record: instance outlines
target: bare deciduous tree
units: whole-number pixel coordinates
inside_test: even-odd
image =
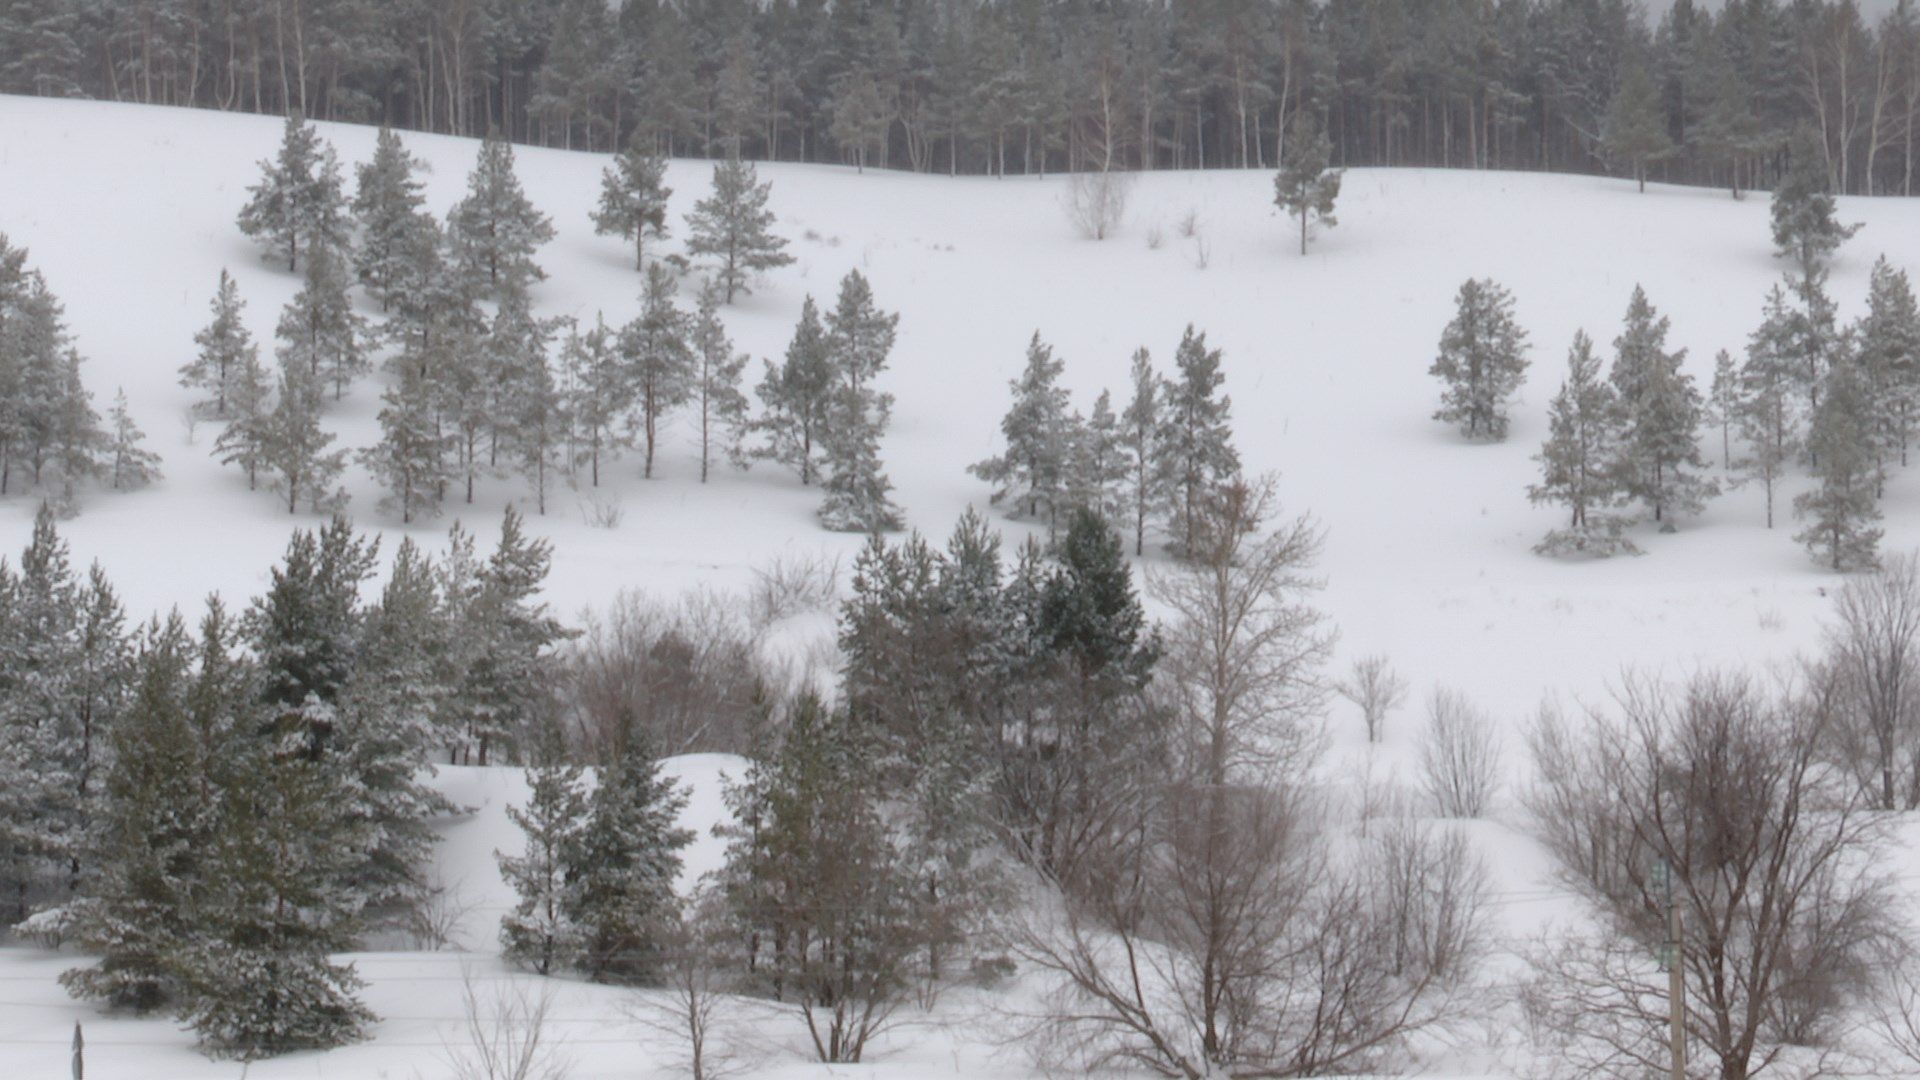
[[[1837,681],[1838,705],[1829,735],[1841,761],[1854,770],[1878,810],[1905,810],[1920,807],[1920,556],[1913,554],[1887,560],[1879,572],[1849,580],[1835,600],[1836,623],[1828,630],[1827,676]]]
[[[1434,689],[1428,701],[1429,723],[1420,745],[1420,765],[1425,786],[1439,814],[1450,817],[1475,818],[1485,813],[1498,789],[1501,751],[1497,736],[1487,717],[1458,691],[1443,687]]]
[[[1406,680],[1393,669],[1389,660],[1384,654],[1370,654],[1353,660],[1348,678],[1336,685],[1337,692],[1361,709],[1366,724],[1369,742],[1380,742],[1383,736],[1386,716],[1404,702],[1408,687]]]
[[[726,992],[726,975],[733,960],[717,897],[708,895],[695,898],[666,935],[662,985],[637,1004],[638,1019],[646,1026],[681,1043],[687,1053],[681,1064],[690,1080],[717,1080],[737,1072],[741,1065],[728,1032],[734,1000]]]
[[[506,979],[492,982],[492,991],[482,991],[470,971],[463,975],[464,1043],[446,1047],[446,1065],[456,1080],[564,1080],[570,1070],[549,1038],[548,1026],[553,998],[551,987],[542,984],[536,989],[530,980]]]
[[[1117,231],[1124,218],[1133,178],[1129,173],[1103,170],[1074,172],[1069,178],[1066,202],[1070,220],[1083,237],[1097,241],[1105,239]]]

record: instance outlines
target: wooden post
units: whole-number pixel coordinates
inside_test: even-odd
[[[72,1080],[84,1080],[84,1042],[81,1025],[76,1020],[72,1044],[71,1072]]]
[[[1686,1059],[1684,977],[1681,944],[1681,910],[1674,888],[1674,867],[1663,858],[1658,867],[1658,879],[1665,889],[1669,912],[1668,939],[1663,955],[1669,976],[1669,1006],[1670,1080],[1686,1080]]]

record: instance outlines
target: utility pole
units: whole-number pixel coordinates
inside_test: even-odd
[[[72,1080],[84,1080],[84,1041],[80,1022],[76,1022],[72,1043],[71,1070]]]
[[[1684,979],[1681,946],[1681,909],[1674,887],[1674,872],[1672,866],[1663,856],[1655,867],[1655,884],[1664,888],[1668,909],[1668,939],[1661,952],[1662,963],[1669,973],[1669,1018],[1670,1080],[1686,1080],[1686,1057]]]

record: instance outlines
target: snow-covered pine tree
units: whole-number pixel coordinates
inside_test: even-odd
[[[805,485],[812,483],[820,468],[836,380],[825,329],[812,296],[808,296],[781,367],[766,361],[765,372],[756,392],[763,405],[763,416],[753,426],[767,436],[767,443],[751,451],[754,457],[773,460],[794,470]]]
[[[405,149],[397,133],[384,125],[377,134],[373,157],[356,168],[357,188],[351,207],[359,228],[359,241],[353,260],[358,279],[381,303],[382,311],[389,311],[395,292],[407,277],[405,265],[413,236],[431,220],[423,209],[425,199],[416,172],[425,170],[422,162]]]
[[[1072,509],[1090,511],[1118,532],[1128,526],[1128,483],[1131,471],[1131,457],[1125,442],[1120,418],[1113,410],[1111,392],[1104,389],[1096,399],[1090,413],[1083,419],[1077,413],[1069,419],[1069,450],[1064,501]]]
[[[525,776],[530,793],[524,807],[508,806],[507,815],[524,837],[520,855],[495,852],[501,875],[518,896],[514,907],[501,920],[502,957],[547,976],[577,958],[582,945],[579,925],[574,922],[575,902],[570,872],[579,859],[580,836],[587,817],[587,798],[581,787],[581,768],[570,763],[559,723],[545,724]]]
[[[265,450],[270,429],[273,387],[255,349],[249,348],[239,354],[237,365],[231,374],[227,402],[227,423],[217,438],[212,452],[224,464],[235,464],[245,471],[250,491],[256,489],[259,471],[266,463]]]
[[[701,461],[701,483],[707,482],[714,450],[722,450],[728,460],[743,468],[746,464],[742,444],[747,427],[747,400],[740,387],[743,371],[750,358],[744,353],[735,353],[718,311],[721,297],[718,285],[710,280],[703,284],[690,336],[694,363],[692,396],[699,410]]]
[[[826,318],[826,347],[836,379],[826,428],[824,497],[818,516],[829,530],[874,533],[891,531],[900,527],[900,511],[890,498],[891,484],[881,466],[878,444],[890,418],[892,395],[875,390],[871,384],[886,367],[897,332],[898,315],[879,311],[865,276],[855,269],[842,280],[836,305]]]
[[[617,334],[606,326],[603,316],[596,315],[595,327],[584,334],[570,333],[564,354],[573,393],[566,406],[579,442],[575,463],[589,464],[590,483],[595,487],[599,485],[602,458],[631,444],[620,420],[632,410],[632,389],[616,341]]]
[[[440,414],[454,451],[450,472],[463,486],[465,503],[473,503],[477,479],[494,471],[490,464],[485,439],[499,417],[494,408],[498,395],[498,372],[488,326],[469,338],[463,329],[447,328],[439,339],[443,347],[435,352],[436,385]]]
[[[340,251],[327,244],[310,245],[303,287],[283,310],[276,328],[277,351],[283,362],[307,365],[316,384],[332,381],[335,401],[341,398],[348,383],[372,369],[365,347],[366,320],[355,312],[349,291],[352,284]]]
[[[270,255],[286,257],[288,271],[298,271],[300,256],[316,245],[344,250],[347,239],[347,207],[339,165],[332,147],[322,142],[314,126],[296,112],[286,117],[281,146],[274,161],[261,160],[262,180],[249,188],[250,197],[238,216],[240,231],[261,243]]]
[[[384,392],[378,417],[382,433],[381,442],[358,451],[357,460],[374,475],[387,493],[379,505],[389,513],[398,512],[403,523],[438,515],[448,476],[449,440],[443,432],[436,391],[421,364],[400,363],[396,379]]]
[[[1726,181],[1733,199],[1741,199],[1741,166],[1769,148],[1768,138],[1753,110],[1751,87],[1729,58],[1718,36],[1709,47],[1713,50],[1705,75],[1707,96],[1704,112],[1689,130],[1688,139],[1696,151],[1725,170]]]
[[[1853,336],[1857,358],[1868,381],[1868,398],[1874,410],[1876,442],[1883,462],[1897,459],[1907,465],[1909,446],[1920,423],[1920,313],[1906,271],[1894,269],[1884,256],[1877,260],[1871,275],[1867,312],[1858,323]]]
[[[1509,426],[1505,402],[1522,385],[1527,367],[1527,336],[1514,317],[1512,294],[1490,279],[1468,279],[1457,293],[1455,316],[1443,331],[1438,354],[1429,371],[1445,383],[1441,405],[1433,418],[1458,425],[1468,439],[1504,440]]]
[[[1310,220],[1315,219],[1329,228],[1338,224],[1333,210],[1341,188],[1343,170],[1331,169],[1332,144],[1313,113],[1305,108],[1296,112],[1287,132],[1281,166],[1275,178],[1275,203],[1287,217],[1298,220],[1300,255],[1307,254]]]
[[[551,543],[527,536],[523,517],[510,504],[504,513],[498,545],[485,564],[474,568],[471,583],[447,586],[449,606],[469,629],[469,654],[459,674],[460,706],[482,766],[496,747],[509,751],[544,707],[553,682],[554,646],[571,636],[538,598],[551,565]]]
[[[1130,373],[1132,393],[1122,419],[1121,440],[1128,458],[1126,499],[1133,532],[1135,556],[1143,554],[1145,533],[1149,518],[1163,499],[1157,473],[1161,380],[1153,369],[1148,349],[1140,348],[1133,355]]]
[[[1677,515],[1700,513],[1706,499],[1718,494],[1718,486],[1700,473],[1706,468],[1698,447],[1698,431],[1703,411],[1701,396],[1691,377],[1682,371],[1686,350],[1667,351],[1665,342],[1670,321],[1655,310],[1642,289],[1636,286],[1621,335],[1615,339],[1615,358],[1608,378],[1616,390],[1621,420],[1619,473],[1625,494],[1649,505],[1654,519],[1670,526]]]
[[[772,182],[759,183],[754,165],[735,158],[715,164],[712,195],[698,202],[688,218],[689,237],[687,247],[689,256],[713,256],[717,266],[717,279],[724,289],[726,302],[731,304],[737,294],[750,292],[749,283],[756,274],[793,263],[793,256],[783,251],[788,241],[770,232],[776,216],[766,208]]]
[[[270,473],[269,488],[285,498],[289,513],[296,513],[303,499],[314,512],[327,512],[344,505],[348,494],[335,485],[345,466],[346,450],[328,450],[335,437],[320,427],[320,412],[325,390],[298,352],[283,352],[276,398],[272,409],[263,417],[257,446],[258,464]]]
[[[1026,363],[1020,375],[1008,381],[1013,400],[1000,425],[1006,448],[1003,453],[969,466],[968,471],[996,487],[989,499],[994,506],[1011,499],[1014,517],[1038,517],[1043,512],[1051,524],[1064,508],[1067,474],[1072,447],[1068,392],[1057,384],[1065,365],[1035,331],[1028,345]]]
[[[1633,65],[1627,70],[1608,108],[1601,135],[1602,149],[1609,160],[1629,166],[1641,193],[1645,192],[1648,165],[1672,155],[1677,149],[1668,133],[1666,112],[1659,91],[1643,65]]]
[[[578,836],[577,857],[570,863],[567,884],[571,918],[580,931],[579,967],[597,981],[647,983],[658,977],[667,926],[678,910],[673,884],[681,866],[680,850],[693,840],[693,832],[677,827],[676,820],[688,797],[661,770],[648,738],[637,726],[623,732],[588,802],[588,814]]]
[[[1813,470],[1820,485],[1794,498],[1794,514],[1806,527],[1795,536],[1820,562],[1837,572],[1872,568],[1878,564],[1878,545],[1882,535],[1878,497],[1882,470],[1875,454],[1872,426],[1873,410],[1862,371],[1849,360],[1836,363],[1828,373],[1826,392],[1812,419],[1807,442],[1816,462]]]
[[[526,289],[511,285],[504,289],[484,344],[486,370],[488,467],[498,470],[503,447],[517,460],[518,424],[522,402],[517,399],[522,387],[544,389],[550,402],[557,391],[552,382],[549,352],[558,321],[535,316]]]
[[[496,131],[483,140],[475,168],[470,174],[468,195],[450,212],[448,226],[461,262],[469,277],[491,290],[509,283],[524,286],[547,277],[533,258],[535,251],[555,236],[551,219],[531,204],[514,172],[514,156],[511,144]]]
[[[843,160],[851,158],[858,173],[863,173],[870,154],[884,148],[885,135],[892,121],[892,116],[870,71],[865,66],[858,66],[839,79],[833,94],[830,135],[841,151]]]
[[[1800,272],[1800,280],[1805,284],[1824,272],[1825,265],[1839,247],[1859,230],[1860,224],[1842,225],[1836,219],[1836,204],[1830,188],[1825,152],[1816,133],[1804,128],[1796,132],[1790,144],[1788,169],[1774,187],[1770,209],[1772,234],[1778,256],[1792,260]]]
[[[1530,502],[1564,505],[1570,513],[1568,527],[1551,531],[1534,549],[1543,555],[1581,554],[1601,556],[1638,551],[1621,533],[1621,520],[1600,512],[1616,504],[1621,496],[1618,459],[1620,435],[1614,390],[1601,376],[1601,362],[1585,332],[1578,331],[1569,352],[1567,376],[1549,406],[1549,436],[1534,459],[1542,464],[1542,480],[1528,489]]]
[[[109,470],[111,485],[115,490],[133,490],[146,486],[161,477],[159,455],[144,446],[144,434],[137,426],[130,415],[124,388],[116,392],[115,402],[110,414],[110,461]]]
[[[1240,475],[1240,460],[1232,444],[1231,397],[1219,392],[1224,382],[1221,350],[1207,348],[1205,334],[1188,325],[1174,356],[1176,377],[1161,384],[1161,420],[1156,436],[1156,485],[1170,503],[1171,546],[1178,554],[1188,551],[1216,494]]]
[[[1796,402],[1801,367],[1794,353],[1796,334],[1792,326],[1798,315],[1789,307],[1784,291],[1776,284],[1767,297],[1763,321],[1750,337],[1747,354],[1739,375],[1737,427],[1748,451],[1740,463],[1745,477],[1761,481],[1765,492],[1767,528],[1773,528],[1776,487],[1800,446],[1800,424]]]
[[[637,269],[644,269],[644,255],[647,238],[664,239],[668,233],[666,213],[672,189],[664,184],[667,162],[665,157],[655,152],[636,136],[603,173],[600,206],[590,214],[597,233],[617,235],[633,240]]]
[[[91,406],[92,394],[86,390],[80,372],[82,356],[70,346],[65,354],[55,411],[51,417],[48,450],[59,484],[55,504],[63,514],[77,513],[80,484],[106,476],[113,460],[112,436],[100,426],[100,414]]]
[[[244,301],[239,297],[236,283],[224,268],[212,304],[213,320],[194,335],[199,349],[196,357],[181,368],[180,382],[183,387],[199,390],[211,399],[196,402],[196,407],[217,419],[227,419],[234,384],[250,356],[257,356],[257,349],[243,320]]]
[[[1807,399],[1809,415],[1817,410],[1829,370],[1839,362],[1846,349],[1843,330],[1838,326],[1836,305],[1825,289],[1826,272],[1819,270],[1808,277],[1789,281],[1790,290],[1800,302],[1800,307],[1785,324],[1789,332],[1789,351],[1796,361],[1797,379]]]
[[[686,315],[675,306],[676,281],[658,264],[648,268],[641,315],[621,329],[618,346],[625,369],[625,381],[633,388],[632,409],[628,419],[629,428],[638,434],[644,457],[643,478],[652,479],[659,424],[670,410],[686,402],[693,392],[696,359],[688,339],[690,330]]]
[[[1714,372],[1707,398],[1706,419],[1719,428],[1722,439],[1722,470],[1731,470],[1733,463],[1731,455],[1731,438],[1741,406],[1738,369],[1729,351],[1722,348],[1716,355]]]

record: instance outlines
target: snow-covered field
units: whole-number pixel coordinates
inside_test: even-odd
[[[1278,471],[1283,501],[1326,525],[1323,605],[1341,629],[1340,657],[1384,651],[1424,690],[1449,684],[1508,722],[1507,757],[1516,777],[1524,763],[1518,732],[1544,695],[1598,701],[1625,665],[1655,672],[1783,660],[1815,642],[1835,581],[1791,541],[1792,522],[1764,529],[1760,491],[1733,491],[1673,535],[1635,535],[1646,555],[1591,564],[1544,561],[1529,550],[1559,515],[1524,496],[1572,332],[1583,327],[1607,350],[1636,282],[1646,287],[1703,385],[1719,348],[1740,351],[1782,266],[1771,257],[1765,199],[1562,175],[1360,170],[1347,174],[1336,227],[1298,257],[1264,172],[1162,173],[1139,179],[1122,234],[1101,244],[1080,239],[1067,223],[1058,179],[951,179],[815,166],[761,166],[796,264],[767,276],[724,317],[738,348],[778,358],[807,293],[828,302],[842,274],[860,267],[884,308],[901,312],[899,342],[882,386],[898,398],[884,456],[911,526],[939,537],[988,490],[963,469],[995,451],[1007,387],[1036,328],[1055,348],[1082,409],[1106,386],[1121,394],[1130,353],[1145,344],[1163,366],[1188,322],[1224,350],[1241,456],[1251,471]],[[95,494],[63,529],[78,561],[100,560],[135,613],[258,592],[292,525],[309,525],[211,459],[212,425],[185,423],[188,394],[175,382],[223,266],[236,274],[254,336],[270,346],[276,313],[300,284],[239,234],[233,218],[281,130],[277,119],[105,104],[0,98],[0,225],[63,300],[99,402],[123,386],[168,475],[138,495]],[[549,600],[569,616],[628,586],[666,595],[699,585],[733,590],[780,553],[852,556],[861,540],[822,533],[813,522],[815,492],[768,466],[699,483],[690,430],[673,431],[656,480],[641,481],[637,459],[611,470],[625,518],[616,530],[589,527],[571,492],[530,525],[556,545]],[[251,1076],[429,1076],[459,1015],[460,967],[501,974],[489,951],[502,894],[490,853],[511,840],[500,809],[520,788],[512,774],[448,769],[442,782],[481,813],[449,827],[442,875],[481,896],[467,940],[481,956],[380,954],[359,958],[380,1023],[369,1045],[256,1065]],[[109,1020],[65,997],[52,979],[73,957],[0,949],[0,1075],[54,1075],[76,1018],[88,1023],[94,1075],[176,1077],[239,1074],[201,1059],[167,1022]],[[1535,362],[1505,445],[1470,445],[1430,417],[1438,392],[1426,369],[1460,281],[1489,275],[1513,290]],[[623,322],[637,311],[640,279],[622,240],[595,235],[589,221],[604,157],[520,148],[518,174],[560,233],[538,256],[550,279],[534,289],[541,312]],[[638,1038],[617,993],[567,984],[556,1007],[579,1077],[648,1075],[672,1059]],[[899,1031],[876,1062],[835,1076],[1026,1075],[1025,1059],[960,1023]],[[1509,799],[1475,834],[1493,861],[1501,930],[1522,936],[1565,910]],[[1845,320],[1859,315],[1873,258],[1920,259],[1920,201],[1841,199],[1841,216],[1867,225],[1841,252],[1831,284]],[[441,213],[463,192],[474,142],[408,134],[407,147],[431,163],[429,205]],[[1893,476],[1885,505],[1888,549],[1920,546],[1920,469]],[[346,446],[373,442],[379,386],[364,380],[328,418]],[[517,480],[496,480],[457,512],[488,544],[503,505],[523,495]],[[1331,717],[1337,768],[1357,775],[1368,757],[1358,720],[1339,705]],[[673,164],[675,251],[683,213],[707,190],[706,163]],[[355,520],[397,542],[403,527],[377,513],[371,478],[350,472]],[[1420,721],[1417,703],[1397,714],[1378,768],[1406,759]],[[34,503],[0,502],[0,551],[24,545]],[[718,812],[717,762],[680,760],[708,817]],[[349,165],[371,154],[373,129],[321,125]],[[757,1075],[819,1075],[776,1049]],[[410,529],[429,550],[441,546],[446,520]],[[1482,1069],[1470,1051],[1448,1067]],[[1180,235],[1190,211],[1201,235]]]

